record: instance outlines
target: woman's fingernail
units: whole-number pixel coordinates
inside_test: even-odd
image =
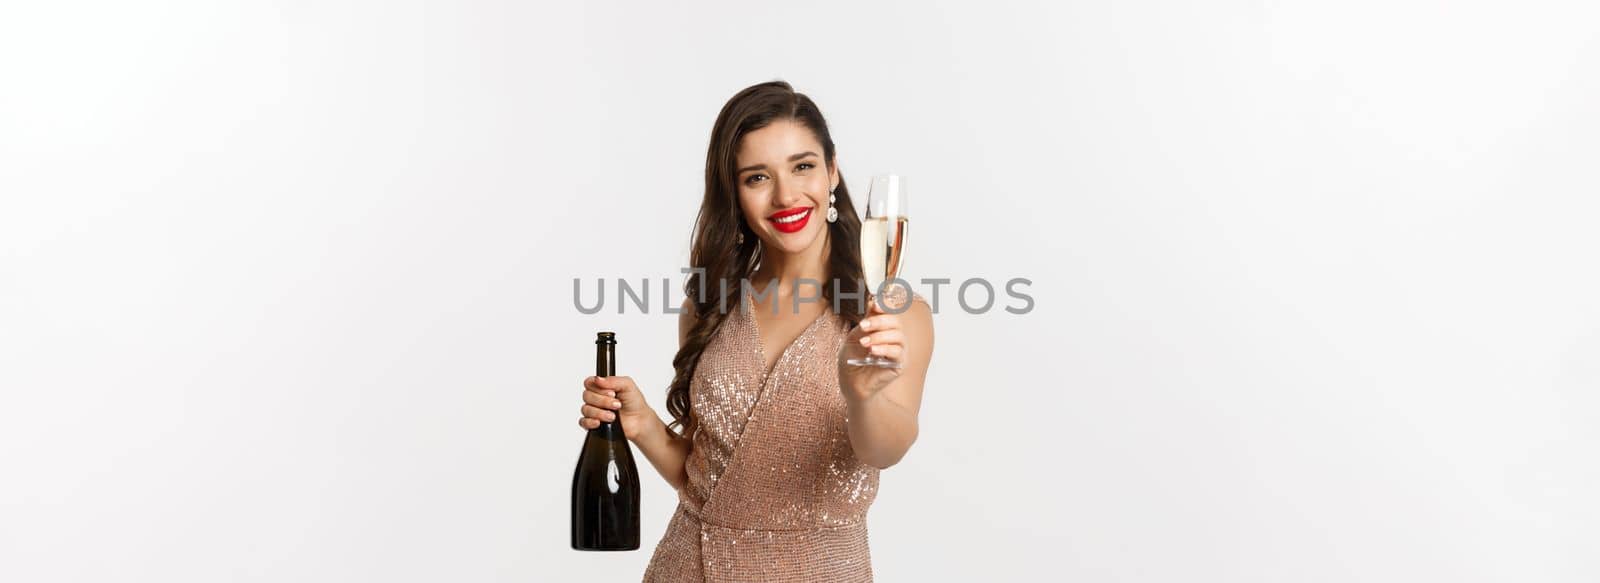
[[[860,327],[865,330],[870,330],[872,326],[872,321],[869,319],[865,319],[860,322]]]
[[[870,345],[871,343],[871,338],[869,337],[862,337],[860,341],[861,345]]]
[[[620,401],[614,401],[612,405],[613,408],[620,408],[622,405]]]

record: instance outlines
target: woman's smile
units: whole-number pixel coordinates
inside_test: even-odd
[[[774,225],[774,228],[783,233],[793,233],[801,231],[806,225],[812,214],[813,207],[796,207],[776,212],[768,216],[767,220]]]

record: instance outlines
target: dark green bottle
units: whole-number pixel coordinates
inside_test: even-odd
[[[640,489],[637,470],[619,418],[610,422],[601,422],[600,426],[588,431],[575,471],[572,493],[572,548],[579,550],[602,551],[635,550],[639,548],[640,515],[639,511]],[[615,376],[615,335],[611,332],[598,332],[597,347],[596,375],[604,377]]]

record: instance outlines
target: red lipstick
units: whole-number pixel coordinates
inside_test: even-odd
[[[785,233],[793,233],[802,230],[809,221],[813,207],[799,207],[779,211],[770,215],[766,219],[779,231]]]

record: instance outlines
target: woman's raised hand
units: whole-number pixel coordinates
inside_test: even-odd
[[[896,314],[885,312],[873,296],[868,302],[868,313],[848,335],[838,357],[838,371],[841,389],[847,397],[864,400],[877,393],[900,375],[901,369],[850,365],[849,360],[862,358],[868,355],[898,361],[904,356],[906,338],[902,329],[900,317]]]

